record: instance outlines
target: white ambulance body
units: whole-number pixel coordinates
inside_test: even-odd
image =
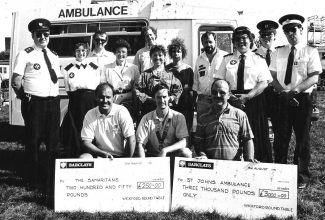
[[[48,47],[57,53],[60,57],[61,69],[75,59],[73,49],[74,44],[80,41],[87,42],[92,45],[92,36],[95,31],[99,29],[104,31],[108,34],[109,38],[107,49],[112,51],[112,46],[116,39],[121,38],[125,39],[131,44],[131,52],[129,55],[129,61],[132,62],[136,51],[144,46],[145,39],[141,34],[141,27],[150,25],[158,29],[157,38],[158,43],[167,46],[170,42],[172,38],[179,37],[184,39],[188,52],[185,62],[193,66],[197,57],[201,52],[201,47],[200,36],[206,31],[214,31],[217,35],[217,43],[218,47],[229,52],[232,52],[231,36],[233,29],[237,26],[236,17],[236,11],[230,12],[207,5],[202,0],[202,5],[192,5],[186,1],[166,1],[140,0],[138,1],[112,1],[100,4],[78,5],[65,7],[36,9],[28,11],[21,11],[13,13],[12,43],[11,47],[10,68],[10,74],[12,74],[13,67],[17,53],[21,50],[33,45],[31,34],[27,28],[29,22],[34,19],[40,17],[48,19],[52,22],[50,41]],[[20,100],[16,96],[12,89],[10,89],[10,103],[9,122],[13,125],[24,125],[20,110]],[[60,78],[61,111],[64,113],[68,102],[65,90],[63,78]]]

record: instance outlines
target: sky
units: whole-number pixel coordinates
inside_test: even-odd
[[[256,35],[258,32],[256,25],[259,21],[268,19],[276,21],[283,15],[291,13],[297,13],[303,15],[307,20],[307,17],[315,15],[321,16],[325,16],[325,0],[273,0],[271,1],[259,0],[187,0],[199,6],[202,5],[202,1],[206,4],[228,9],[236,11],[243,11],[243,15],[240,16],[238,24],[248,26]],[[0,40],[0,51],[4,50],[5,37],[10,37],[11,33],[12,12],[16,11],[42,7],[52,5],[78,4],[80,2],[89,2],[92,0],[0,0],[0,21],[1,25]],[[278,33],[278,44],[286,43],[285,37],[282,33]],[[145,0],[134,0],[139,2]],[[167,0],[172,2],[178,0]]]

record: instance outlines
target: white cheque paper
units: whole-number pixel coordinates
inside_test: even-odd
[[[88,160],[84,159],[56,159],[56,166],[55,189],[55,211],[77,211],[79,210],[88,212],[107,211],[153,211],[157,212],[164,211],[169,211],[170,205],[170,173],[169,158],[122,158],[120,159],[92,159]]]
[[[231,216],[236,216],[240,215],[246,218],[262,218],[271,215],[282,217],[292,216],[296,217],[297,213],[297,165],[291,165],[272,164],[262,163],[254,163],[229,161],[215,160],[199,160],[195,159],[175,158],[175,164],[172,200],[172,209],[183,207],[188,210],[201,211],[216,211],[222,214],[227,214]]]

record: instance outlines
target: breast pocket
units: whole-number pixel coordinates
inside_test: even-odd
[[[307,72],[307,69],[308,59],[304,58],[300,59],[296,60],[298,61],[294,61],[294,67],[295,65],[297,69],[299,73],[299,74],[303,74]]]

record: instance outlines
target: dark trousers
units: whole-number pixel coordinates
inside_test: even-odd
[[[283,97],[279,97],[278,108],[279,106],[278,113],[278,126],[275,133],[274,148],[275,162],[278,163],[286,164],[287,160],[289,144],[291,137],[293,128],[296,138],[296,145],[294,153],[294,164],[298,165],[298,180],[308,182],[310,177],[309,169],[308,168],[310,161],[310,134],[309,136],[310,129],[312,109],[312,104],[311,95],[304,93],[299,94],[295,97],[299,103],[299,107],[294,107],[290,105],[288,100]]]
[[[26,154],[25,158],[26,174],[28,179],[34,188],[41,178],[39,169],[40,163],[40,145],[43,140],[46,147],[46,158],[45,167],[47,171],[46,174],[46,193],[49,195],[53,195],[54,191],[54,182],[55,160],[58,157],[59,147],[60,112],[60,97],[53,97],[47,98],[32,96],[29,101],[27,99],[22,100],[21,109],[25,124],[26,134],[25,152]]]

